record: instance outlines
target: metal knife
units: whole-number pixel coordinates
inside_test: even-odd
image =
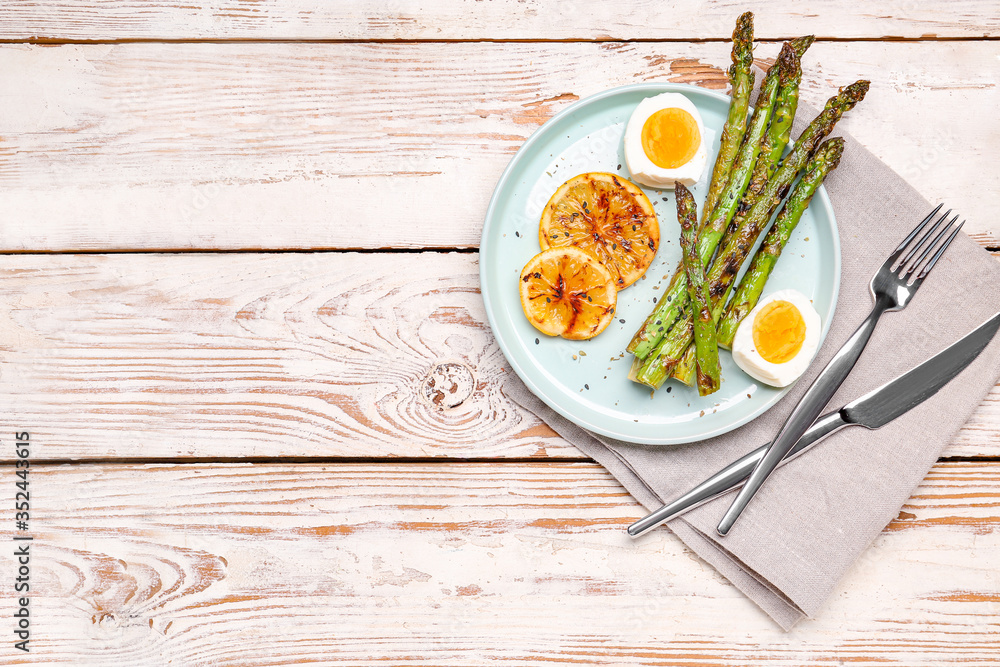
[[[877,429],[892,421],[932,396],[976,359],[1000,328],[1000,312],[958,341],[916,367],[836,411],[819,417],[778,465],[783,464],[805,451],[839,429],[854,425]],[[633,538],[641,536],[659,525],[720,495],[741,486],[767,450],[768,445],[764,445],[732,463],[682,496],[629,526],[627,532]]]

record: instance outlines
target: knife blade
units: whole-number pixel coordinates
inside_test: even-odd
[[[778,465],[783,465],[836,431],[848,426],[862,426],[872,430],[880,428],[930,398],[975,360],[994,337],[1000,327],[999,312],[970,333],[916,367],[844,406],[839,410],[819,417]],[[680,497],[629,526],[627,532],[631,537],[636,538],[677,516],[742,485],[767,450],[767,444],[735,461]]]

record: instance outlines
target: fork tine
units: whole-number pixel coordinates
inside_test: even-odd
[[[937,233],[933,240],[923,251],[918,258],[907,267],[905,271],[901,272],[901,276],[912,274],[917,275],[918,269],[929,254],[936,249],[939,241],[948,234],[954,224],[960,215],[956,214],[941,231]]]
[[[944,215],[940,217],[930,230],[923,234],[917,241],[913,248],[899,261],[898,268],[902,270],[906,267],[914,256],[925,244],[933,235],[938,228],[951,213],[951,208]]]
[[[893,253],[897,253],[905,248],[915,237],[935,216],[943,206],[943,203],[941,203],[913,229],[910,233],[899,245]]]
[[[920,273],[917,280],[921,280],[927,276],[938,260],[943,254],[965,223],[964,219],[954,230],[931,259],[927,265]]]

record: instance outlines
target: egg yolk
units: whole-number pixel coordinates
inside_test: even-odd
[[[768,362],[778,364],[787,362],[797,355],[805,341],[806,327],[800,311],[789,301],[776,300],[766,305],[755,317],[752,331],[755,348],[762,358]]]
[[[700,146],[701,138],[697,122],[691,114],[679,108],[666,108],[653,113],[644,123],[641,134],[642,147],[647,157],[658,167],[669,169],[682,166],[692,159]]]

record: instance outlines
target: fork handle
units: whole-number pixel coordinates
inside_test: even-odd
[[[768,445],[763,445],[733,462],[681,496],[630,525],[626,531],[633,539],[647,533],[660,525],[721,495],[740,486],[750,474],[767,449]],[[821,416],[804,434],[779,465],[783,465],[836,431],[850,425],[844,418],[842,410]]]
[[[720,522],[717,529],[720,535],[725,536],[768,477],[816,419],[854,367],[868,342],[880,317],[892,305],[888,297],[879,294],[872,310],[856,331],[820,373],[795,407],[776,437],[754,468],[746,482]]]

